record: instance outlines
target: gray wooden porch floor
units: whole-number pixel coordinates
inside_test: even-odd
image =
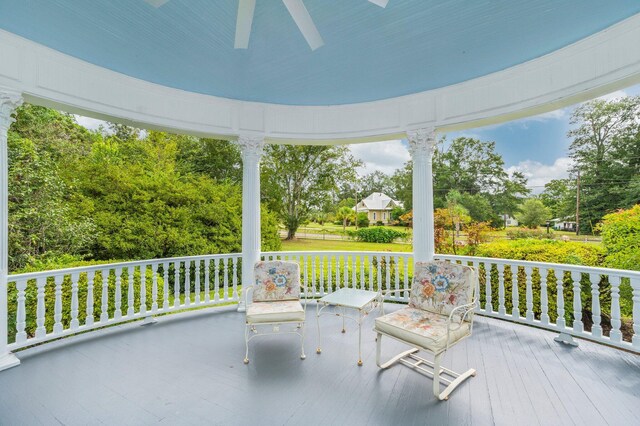
[[[357,367],[357,329],[347,321],[347,334],[340,334],[341,319],[331,316],[322,317],[323,353],[316,355],[315,305],[309,304],[306,346],[307,360],[300,361],[296,335],[256,338],[251,342],[250,365],[244,365],[243,316],[229,307],[162,317],[153,325],[128,324],[18,352],[23,365],[0,373],[0,425],[69,424],[234,424],[298,424],[463,425],[587,424],[640,425],[640,356],[582,341],[577,349],[554,343],[552,333],[488,318],[477,317],[473,336],[450,351],[445,357],[445,366],[461,371],[473,366],[479,373],[458,388],[447,402],[437,402],[431,394],[431,381],[400,364],[382,372],[375,366],[375,347],[371,316],[363,326],[363,367]],[[404,348],[400,344],[386,340],[382,350],[387,357]]]

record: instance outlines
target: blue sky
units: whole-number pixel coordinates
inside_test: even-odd
[[[548,181],[567,177],[571,162],[567,155],[571,141],[566,135],[570,127],[569,121],[575,105],[544,114],[501,124],[465,130],[446,134],[448,140],[463,136],[496,142],[496,151],[503,157],[507,171],[511,172],[517,170],[522,171],[528,179],[530,189],[535,193],[541,192]],[[367,174],[377,169],[390,174],[410,158],[406,150],[406,143],[402,141],[388,141],[378,143],[353,145],[351,149],[354,155],[365,162],[365,167],[360,170],[360,174]],[[640,95],[640,84],[621,91],[617,91],[602,97],[608,99]]]

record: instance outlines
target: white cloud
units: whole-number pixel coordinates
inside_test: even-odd
[[[76,122],[82,126],[90,130],[98,130],[100,126],[103,126],[106,130],[107,126],[107,122],[101,120],[83,116],[75,115]]]
[[[552,165],[543,164],[537,161],[533,161],[529,160],[521,161],[518,165],[507,168],[506,171],[510,174],[516,171],[522,172],[528,180],[528,186],[534,194],[538,194],[542,192],[545,184],[554,179],[563,179],[569,177],[569,170],[574,163],[569,157],[561,157],[556,159]]]
[[[350,149],[354,157],[360,160],[364,163],[364,167],[357,168],[360,175],[368,174],[378,170],[390,175],[397,169],[402,167],[410,158],[410,156],[407,149],[401,140],[391,140],[382,142],[358,144],[350,145]]]

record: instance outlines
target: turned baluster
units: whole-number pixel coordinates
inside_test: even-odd
[[[86,308],[85,315],[86,313],[85,322],[85,326],[92,326],[94,323],[94,289],[95,271],[88,271],[87,274],[87,293]]]
[[[174,307],[175,309],[179,308],[181,303],[180,298],[181,287],[180,278],[180,262],[173,262],[174,270]]]
[[[54,321],[53,334],[59,334],[63,332],[62,315],[62,284],[64,279],[64,275],[58,275],[54,277],[55,287],[55,296],[54,317]]]
[[[133,316],[135,312],[134,303],[134,278],[135,266],[130,266],[126,268],[128,272],[127,285],[127,301],[128,303],[127,316]]]
[[[526,318],[528,322],[532,322],[534,318],[533,307],[533,300],[532,279],[532,275],[533,271],[532,267],[528,266],[524,268],[525,272],[526,280]]]
[[[499,289],[498,287],[499,303],[499,307],[498,311],[501,316],[506,315],[505,298],[504,268],[504,264],[496,264],[498,276],[498,281]]]
[[[37,291],[37,301],[36,324],[37,326],[35,334],[36,338],[43,338],[46,336],[45,317],[46,312],[45,297],[45,289],[47,281],[47,277],[40,277],[36,279]]]
[[[16,325],[16,343],[21,343],[27,340],[27,335],[25,330],[26,326],[25,293],[27,282],[26,280],[21,280],[16,282],[17,294],[17,302]]]
[[[546,268],[539,268],[540,281],[541,293],[541,322],[546,325],[549,324],[550,318],[548,312],[548,295],[547,278],[548,272]]]
[[[593,321],[591,332],[594,337],[600,338],[602,337],[601,316],[600,298],[599,283],[601,278],[599,274],[590,273],[588,275],[590,282],[591,286],[592,304],[592,323]]]
[[[101,305],[101,309],[100,322],[106,322],[109,320],[108,305],[109,299],[108,289],[108,285],[110,270],[106,269],[101,270],[102,286]]]
[[[71,316],[70,329],[75,330],[79,328],[79,321],[78,316],[79,312],[78,289],[79,273],[72,273],[71,276],[72,287],[71,308]]]
[[[207,258],[204,262],[205,271],[204,276],[205,283],[204,287],[205,295],[205,303],[209,303],[210,301],[211,286],[210,285],[210,269],[211,263],[209,258]]]
[[[573,329],[576,332],[583,332],[584,330],[582,319],[582,311],[581,292],[580,283],[581,277],[581,273],[576,271],[572,271],[571,276],[573,283],[573,310],[574,314]]]
[[[610,332],[610,339],[615,342],[619,343],[622,341],[621,324],[620,301],[620,290],[621,278],[617,276],[609,276],[611,287],[611,322],[612,328]]]

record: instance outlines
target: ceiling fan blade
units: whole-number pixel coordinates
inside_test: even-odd
[[[315,50],[325,44],[310,16],[306,8],[301,0],[282,0],[296,24],[312,50]]]
[[[239,0],[238,9],[236,28],[234,48],[239,49],[247,49],[250,37],[256,1],[257,0]]]
[[[370,0],[368,1],[380,7],[385,8],[387,5],[389,0]]]
[[[143,0],[147,3],[156,8],[158,8],[162,6],[170,0]]]

